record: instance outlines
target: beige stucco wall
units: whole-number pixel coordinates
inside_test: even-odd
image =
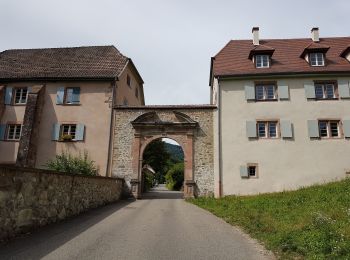
[[[45,99],[39,131],[40,136],[38,146],[36,167],[42,168],[47,161],[63,151],[67,151],[73,154],[77,154],[86,150],[99,167],[101,175],[106,175],[108,153],[111,113],[112,81],[96,82],[92,81],[78,82],[49,82],[41,83],[35,82],[11,83],[7,86],[31,86],[41,84],[46,84]],[[62,142],[52,141],[53,123],[80,123],[85,125],[85,138],[83,142]],[[116,104],[122,104],[123,99],[119,100],[119,96],[128,97],[129,105],[139,105],[143,104],[143,93],[140,89],[138,100],[134,94],[134,88],[131,90],[126,84],[126,78],[127,70],[125,70],[116,84],[118,85]],[[57,87],[80,87],[80,105],[56,105]],[[19,142],[0,141],[0,163],[15,163],[17,155]],[[1,124],[6,124],[12,122],[18,122],[22,123],[25,111],[25,106],[18,106],[6,105],[4,114],[1,120]],[[136,78],[134,72],[130,71],[129,74],[132,78],[132,82],[135,86]]]
[[[131,66],[132,65],[128,65],[120,76],[118,81],[117,84],[116,101],[118,105],[123,105],[124,99],[125,97],[128,102],[128,105],[144,105],[143,89],[143,85],[139,78],[136,75]],[[131,86],[127,86],[127,75],[129,75],[131,79]],[[137,98],[135,92],[136,87],[137,88],[139,93]]]
[[[296,78],[282,80],[289,85],[290,93],[290,100],[274,102],[247,102],[245,98],[244,86],[247,81],[241,80],[229,80],[220,82],[220,89],[222,97],[222,151],[223,191],[224,195],[235,194],[249,194],[279,191],[290,189],[345,177],[345,172],[350,170],[350,140],[342,139],[334,140],[311,140],[308,136],[307,120],[323,118],[350,119],[350,100],[320,101],[308,101],[305,96],[304,81],[321,79],[325,80],[338,78]],[[272,119],[289,120],[293,123],[294,131],[294,140],[282,139],[272,140],[264,139],[248,140],[246,133],[246,122],[257,119]],[[259,163],[259,178],[241,179],[240,174],[240,166],[249,163]]]

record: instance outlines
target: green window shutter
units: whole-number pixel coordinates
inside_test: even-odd
[[[5,104],[7,105],[11,105],[12,100],[13,88],[11,87],[6,87],[5,98]]]
[[[292,138],[293,136],[292,123],[290,121],[286,120],[281,120],[280,123],[281,133],[281,137],[284,138]]]
[[[311,80],[310,82],[306,82],[304,85],[305,93],[307,99],[314,99],[316,98],[315,93],[315,87],[313,82]]]
[[[72,102],[72,103],[79,104],[80,102],[80,88],[78,87],[74,88],[73,87]]]
[[[344,120],[343,123],[343,130],[345,138],[350,138],[350,120]]]
[[[63,87],[58,87],[57,92],[56,104],[63,104],[64,98],[64,94],[65,88]]]
[[[310,139],[311,138],[317,138],[319,137],[319,133],[318,120],[309,120],[307,121],[308,127],[308,131]]]
[[[246,124],[246,133],[248,138],[255,138],[257,137],[257,133],[256,122],[254,121],[247,121]]]
[[[58,141],[60,136],[60,124],[56,123],[53,125],[52,136],[52,140]]]
[[[0,140],[5,140],[6,125],[0,125]]]
[[[278,82],[278,96],[280,100],[289,100],[289,86],[285,83],[287,82],[279,81]]]
[[[246,165],[242,165],[241,167],[240,165],[240,174],[241,178],[248,178],[248,167]]]
[[[339,96],[342,98],[350,98],[350,93],[349,84],[348,80],[345,80],[341,79],[343,80],[338,80],[338,86]]]
[[[84,124],[77,124],[76,129],[76,135],[75,140],[79,141],[83,141],[84,140],[84,136],[85,128]]]
[[[250,82],[246,84],[245,85],[245,96],[246,100],[255,100],[255,87],[254,82]]]

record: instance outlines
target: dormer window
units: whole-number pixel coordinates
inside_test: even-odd
[[[316,52],[315,53],[311,53],[309,54],[310,64],[312,66],[323,66],[325,65],[324,58],[324,53]]]
[[[255,60],[256,68],[269,68],[270,66],[270,56],[268,55],[255,55]]]

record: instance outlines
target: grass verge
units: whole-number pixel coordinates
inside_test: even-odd
[[[229,196],[219,199],[204,197],[188,200],[192,203],[211,212],[231,224],[239,226],[246,232],[263,243],[267,249],[274,251],[277,257],[285,259],[350,259],[350,178],[342,181],[304,188],[294,191],[248,196]]]

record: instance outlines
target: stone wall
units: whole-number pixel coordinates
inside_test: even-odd
[[[20,233],[26,232],[34,228],[58,221],[70,216],[76,215],[86,210],[119,200],[122,191],[124,180],[119,178],[93,177],[74,175],[67,175],[44,170],[14,167],[4,166],[0,166],[0,240],[8,239]]]
[[[133,153],[133,146],[135,131],[131,122],[141,115],[154,111],[162,122],[174,122],[174,111],[182,113],[198,123],[199,127],[194,133],[193,140],[193,168],[194,180],[196,184],[196,195],[201,196],[206,196],[214,194],[214,174],[213,119],[213,112],[216,107],[210,106],[147,106],[145,107],[134,108],[121,107],[115,109],[115,123],[113,149],[112,176],[125,178],[127,186],[130,186],[130,181],[135,178],[132,164],[134,156],[139,156]],[[158,132],[153,133],[156,136],[166,137],[174,139],[180,144],[185,142],[185,138],[182,134],[175,131],[171,133],[165,133],[162,126],[159,126]],[[147,138],[151,138],[152,131],[148,131],[147,136],[142,137],[144,142],[147,142]]]

